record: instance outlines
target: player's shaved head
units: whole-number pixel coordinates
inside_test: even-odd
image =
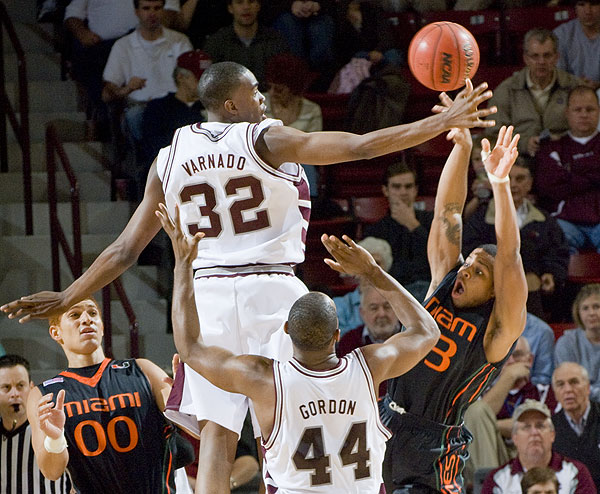
[[[329,296],[319,292],[310,292],[296,301],[290,310],[288,321],[288,333],[294,345],[301,350],[309,351],[320,350],[324,349],[331,341],[338,327],[337,313],[333,302]]]
[[[211,111],[218,111],[219,109],[227,99],[231,99],[232,92],[237,88],[243,76],[249,73],[248,69],[239,63],[229,62],[223,62],[215,63],[205,70],[199,80],[198,86],[199,96],[201,102],[205,108]]]

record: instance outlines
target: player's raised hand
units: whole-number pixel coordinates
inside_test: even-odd
[[[472,146],[472,140],[469,128],[463,127],[455,127],[449,131],[446,137],[447,140],[452,140],[456,144],[461,146],[470,147]],[[440,103],[434,106],[431,110],[435,113],[442,113],[448,110],[453,104],[453,100],[444,92],[439,94]],[[472,90],[472,85],[470,85],[470,90]]]
[[[32,295],[26,296],[1,306],[0,310],[6,314],[9,319],[19,318],[19,323],[24,323],[34,319],[46,319],[65,312],[69,306],[65,301],[64,292],[43,291]]]
[[[492,91],[487,90],[487,83],[482,83],[474,89],[470,79],[467,79],[465,87],[453,100],[443,92],[441,96],[442,102],[446,101],[446,104],[438,105],[434,106],[434,112],[445,114],[449,128],[493,127],[495,124],[495,120],[483,120],[483,118],[497,112],[496,106],[484,109],[478,109],[478,106],[492,97]]]
[[[339,272],[356,276],[363,276],[374,270],[380,269],[371,254],[365,249],[357,244],[348,236],[344,235],[341,240],[334,236],[330,236],[323,234],[321,238],[322,242],[328,251],[336,260],[328,259],[324,259],[325,263],[331,268]]]
[[[197,256],[198,242],[204,237],[204,233],[200,232],[191,237],[182,231],[179,206],[175,204],[175,218],[172,220],[164,203],[160,203],[155,213],[160,220],[163,228],[170,238],[172,243],[176,262],[180,262],[191,265],[193,261]]]
[[[518,133],[513,136],[513,126],[502,126],[499,132],[496,144],[490,153],[490,143],[488,139],[483,139],[481,144],[482,148],[482,157],[485,168],[489,175],[499,180],[503,180],[508,177],[510,171],[518,156],[517,146],[520,136]]]
[[[44,434],[52,439],[56,439],[60,438],[63,432],[66,419],[64,411],[64,405],[65,391],[63,388],[57,395],[56,400],[56,404],[52,403],[53,393],[49,393],[41,397],[38,403],[38,416],[40,428]]]

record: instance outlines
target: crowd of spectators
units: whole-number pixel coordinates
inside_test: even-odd
[[[600,285],[588,285],[581,290],[572,306],[575,329],[569,330],[555,343],[550,326],[556,304],[563,304],[569,256],[581,249],[600,250],[600,108],[597,91],[600,87],[600,0],[564,2],[575,6],[576,18],[551,30],[536,28],[524,35],[522,68],[495,87],[491,105],[497,105],[496,126],[485,133],[494,136],[501,125],[514,125],[521,138],[519,145],[521,156],[509,176],[521,234],[521,252],[529,289],[527,325],[501,375],[467,413],[466,422],[477,438],[471,447],[472,469],[492,468],[482,492],[517,492],[521,485],[554,484],[558,478],[561,494],[571,484],[579,486],[570,492],[593,492],[600,484]],[[446,1],[374,0],[370,1],[252,0],[205,1],[191,0],[73,0],[65,3],[64,26],[69,36],[70,73],[85,94],[88,115],[101,135],[128,146],[129,153],[116,153],[115,172],[130,180],[129,198],[135,201],[142,196],[146,173],[159,149],[169,144],[175,128],[206,120],[195,88],[203,69],[211,62],[230,60],[246,65],[256,76],[264,93],[268,115],[303,131],[323,129],[322,109],[304,95],[327,88],[336,72],[353,58],[366,58],[374,67],[403,65],[407,46],[397,46],[383,13],[452,9],[461,10],[555,4],[560,2],[469,0]],[[430,279],[426,244],[433,213],[418,208],[418,173],[404,163],[390,165],[382,189],[390,210],[381,220],[364,228],[364,235],[388,242],[368,250],[380,257],[382,265],[422,301]],[[338,349],[340,356],[363,344],[380,341],[399,331],[401,326],[377,291],[360,282],[356,290],[336,299],[344,333]],[[480,244],[495,243],[493,198],[474,145],[471,200],[465,210],[464,255]],[[319,177],[314,168],[306,166],[312,197],[319,193]],[[533,434],[541,437],[534,447],[529,439]],[[40,12],[48,11],[48,2],[40,2]]]

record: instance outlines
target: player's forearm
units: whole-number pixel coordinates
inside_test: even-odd
[[[176,259],[174,274],[174,284],[172,306],[172,324],[175,344],[182,360],[187,362],[192,355],[198,355],[205,351],[200,331],[200,325],[195,302],[193,282],[193,269],[191,263]]]
[[[126,250],[118,238],[104,250],[86,271],[67,288],[63,293],[65,299],[63,305],[69,307],[107,285],[119,276],[134,263],[137,258],[137,253],[130,252]]]
[[[435,216],[447,210],[449,205],[456,205],[457,209],[454,213],[462,214],[468,191],[468,184],[467,177],[472,145],[463,145],[455,144],[447,159],[441,174],[435,201]]]
[[[110,82],[105,81],[104,86],[102,90],[102,100],[107,103],[123,99],[127,97],[133,90],[127,85],[122,86],[118,86]]]
[[[510,182],[500,183],[491,182],[495,205],[495,228],[497,241],[498,257],[503,259],[508,262],[517,262],[520,258],[520,232],[517,220],[516,212],[510,189]]]
[[[60,453],[56,454],[47,452],[42,445],[41,450],[35,450],[35,454],[39,469],[46,478],[52,481],[56,481],[65,473],[69,458],[67,449]]]

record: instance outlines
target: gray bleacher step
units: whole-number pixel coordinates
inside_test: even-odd
[[[50,28],[42,24],[35,23],[35,19],[29,22],[20,22],[16,16],[11,16],[17,36],[24,52],[45,53],[54,53],[54,49],[50,32]],[[4,49],[4,53],[14,53],[13,45],[8,41],[8,37],[5,38]],[[26,3],[21,0],[21,3]]]
[[[78,172],[77,177],[79,187],[80,197],[83,202],[94,201],[98,202],[105,201],[110,201],[110,171],[103,171],[101,172]],[[0,203],[13,203],[23,201],[24,197],[23,192],[23,180],[22,173],[12,173],[2,174],[0,184]],[[47,202],[47,174],[44,172],[32,172],[32,198],[33,202]],[[63,202],[70,201],[70,184],[64,172],[58,172],[56,178],[56,184],[58,201]]]
[[[85,124],[86,116],[85,112],[57,112],[45,113],[33,112],[29,114],[30,134],[30,138],[31,142],[40,141],[44,141],[46,125],[49,121],[54,121],[59,129],[64,129],[64,133],[66,137],[62,137],[64,141],[80,141],[85,140]],[[8,142],[16,142],[16,137],[7,118]],[[17,114],[17,119],[20,123],[20,114]]]
[[[60,56],[56,53],[47,53],[25,52],[26,68],[27,81],[59,81],[61,76],[60,69]],[[18,59],[14,53],[7,53],[5,57],[5,81],[10,82],[18,82]]]
[[[0,280],[0,292],[1,296],[0,305],[23,296],[42,291],[52,290],[53,286],[50,257],[32,260],[22,256],[17,267],[7,266]],[[129,301],[144,300],[154,303],[162,298],[158,291],[157,270],[156,266],[140,266],[134,265],[120,276]],[[73,281],[73,277],[64,258],[61,258],[61,288],[66,287]],[[114,290],[111,295],[113,300],[118,300]],[[96,296],[101,297],[100,292]],[[50,250],[48,246],[48,256]]]
[[[74,81],[47,80],[38,81],[34,81],[28,83],[29,111],[36,113],[67,112],[77,112],[79,108],[79,102],[77,88]],[[14,82],[10,82],[6,86],[8,96],[13,108],[18,108],[19,89],[18,84]]]
[[[109,233],[117,234],[121,232],[131,216],[131,208],[128,202],[121,201],[113,202],[84,202],[80,203],[81,221],[81,230],[82,234],[94,233],[98,234]],[[10,203],[6,204],[0,203],[0,235],[25,235],[24,218],[24,208],[23,203]],[[49,209],[47,203],[33,203],[34,233],[48,235],[50,231],[49,220]],[[59,220],[67,232],[72,230],[72,212],[70,203],[58,203],[58,210]]]
[[[19,22],[32,23],[36,22],[36,17],[37,13],[36,4],[34,1],[14,0],[4,0],[5,5],[10,16],[13,22]]]
[[[110,167],[106,155],[106,151],[102,151],[105,144],[95,141],[85,141],[83,142],[64,142],[63,146],[69,159],[69,162],[75,172],[97,172]],[[45,142],[41,141],[31,142],[31,162],[33,171],[46,171],[46,153]],[[22,170],[22,154],[19,144],[15,142],[11,142],[8,147],[9,171],[18,172]]]

